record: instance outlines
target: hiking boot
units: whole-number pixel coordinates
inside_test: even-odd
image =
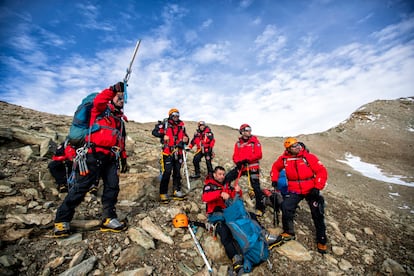
[[[100,230],[102,232],[120,232],[127,229],[127,225],[125,222],[121,222],[116,218],[106,218],[101,225]]]
[[[93,196],[97,197],[98,189],[98,187],[96,186],[92,186],[89,190],[89,194],[93,195]]]
[[[197,179],[201,177],[200,174],[196,174],[198,173],[195,174],[190,176],[191,179]]]
[[[59,193],[66,193],[68,192],[68,188],[66,184],[58,184],[58,189]]]
[[[173,194],[173,199],[176,200],[183,200],[184,198],[184,193],[183,195],[182,191],[179,191],[175,190]]]
[[[167,204],[170,200],[169,196],[166,194],[160,194],[160,202],[163,204]]]
[[[282,232],[277,238],[272,247],[276,246],[280,246],[284,243],[291,240],[295,240],[295,235],[290,234],[285,232]]]
[[[255,214],[257,217],[262,217],[263,216],[265,211],[259,210],[260,209],[256,209]]]
[[[327,252],[327,246],[326,244],[318,243],[317,244],[317,248],[318,252],[322,254],[326,254]]]
[[[268,232],[265,236],[266,241],[268,245],[268,249],[270,250],[274,247],[276,246],[276,242],[278,238],[278,236],[273,235],[269,233]]]
[[[54,231],[54,237],[59,238],[66,237],[70,235],[70,226],[69,222],[59,222],[54,224],[54,228],[53,233]]]
[[[232,259],[232,264],[233,270],[238,276],[238,272],[243,268],[243,259],[242,255],[237,254],[235,255],[234,255]]]

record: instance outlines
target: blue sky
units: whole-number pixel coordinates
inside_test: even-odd
[[[49,113],[72,115],[82,98],[91,92],[99,91],[123,79],[138,38],[142,40],[132,71],[128,89],[128,102],[124,109],[129,119],[139,122],[154,122],[167,116],[168,109],[178,107],[183,121],[204,120],[208,123],[222,124],[237,128],[243,123],[251,124],[254,134],[268,136],[287,136],[324,131],[347,119],[351,113],[363,105],[378,99],[394,99],[414,95],[414,1],[384,0],[320,0],[316,1],[286,0],[252,0],[238,1],[226,0],[184,1],[136,0],[126,1],[0,0],[0,100]]]

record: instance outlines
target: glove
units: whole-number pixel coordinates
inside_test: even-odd
[[[309,191],[308,196],[311,198],[318,198],[320,194],[320,190],[317,189],[317,188],[313,188]]]
[[[179,149],[184,149],[185,147],[185,143],[182,141],[180,141],[177,146]]]
[[[121,158],[121,173],[126,173],[128,169],[127,160],[126,158]]]
[[[245,159],[236,163],[238,169],[240,169],[247,163],[249,163],[249,160]]]
[[[124,84],[123,82],[119,82],[115,84],[116,85],[111,86],[111,90],[116,93],[119,92],[124,92]]]
[[[276,188],[277,188],[278,182],[277,181],[273,181],[272,184],[273,187]]]

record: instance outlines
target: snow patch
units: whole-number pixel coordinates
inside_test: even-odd
[[[355,170],[359,172],[363,175],[367,177],[381,181],[405,186],[414,187],[414,182],[406,182],[400,179],[405,177],[396,175],[394,176],[387,176],[382,173],[380,169],[376,165],[367,163],[361,161],[360,157],[354,156],[350,153],[348,151],[345,155],[345,160],[336,160],[339,162],[347,164]]]

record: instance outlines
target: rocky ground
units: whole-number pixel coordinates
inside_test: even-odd
[[[182,182],[188,197],[183,202],[173,201],[166,205],[160,205],[158,201],[159,148],[157,139],[151,136],[152,123],[129,122],[127,126],[128,136],[129,172],[121,175],[121,191],[118,208],[119,217],[128,219],[130,228],[124,233],[102,233],[95,230],[100,218],[100,199],[89,195],[78,208],[72,224],[75,233],[68,239],[53,239],[52,232],[54,213],[65,195],[57,192],[47,168],[54,146],[65,137],[71,118],[43,113],[0,102],[0,237],[0,275],[209,275],[187,229],[174,228],[171,221],[176,213],[185,212],[191,220],[205,222],[205,208],[200,199],[203,185],[201,180],[191,181],[191,191],[186,190],[186,181]],[[346,122],[325,132],[299,136],[327,166],[330,177],[324,193],[326,200],[326,219],[330,253],[323,255],[317,253],[314,240],[314,230],[308,207],[302,202],[296,220],[297,239],[271,251],[269,260],[255,268],[252,275],[414,275],[413,187],[390,184],[368,178],[337,160],[343,160],[346,152],[360,157],[365,162],[376,164],[386,173],[404,176],[407,182],[414,183],[414,131],[414,103],[412,98],[392,101],[377,101],[355,111]],[[226,275],[230,263],[218,241],[213,239],[212,234],[199,227],[196,233],[213,268],[213,275]],[[214,163],[230,168],[233,144],[237,137],[237,131],[225,126],[210,125],[217,138]],[[259,137],[264,149],[262,185],[270,188],[268,174],[272,163],[282,151],[282,137]],[[260,223],[274,235],[281,231],[280,226],[274,226],[272,209],[268,208]],[[189,135],[195,128],[195,122],[186,122]],[[246,208],[253,209],[253,203],[246,197]],[[241,185],[246,187],[246,181],[242,178]],[[192,169],[190,153],[189,169]]]

